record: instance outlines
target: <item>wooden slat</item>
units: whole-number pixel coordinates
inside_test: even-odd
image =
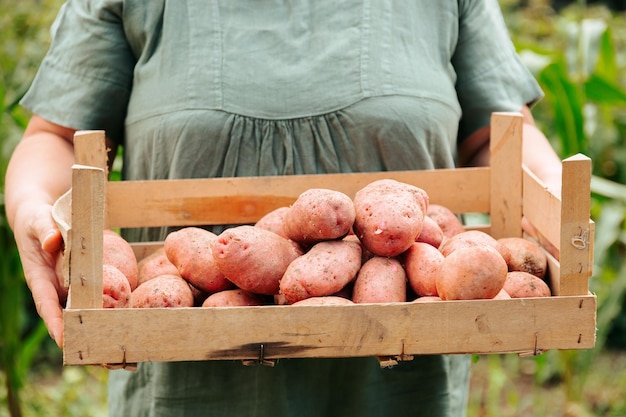
[[[102,307],[103,220],[104,216],[104,204],[103,200],[104,192],[105,174],[103,169],[91,167],[74,165],[73,169],[71,209],[71,223],[72,227],[68,244],[71,249],[69,262],[70,284],[68,302],[68,308],[87,308]]]
[[[561,203],[561,235],[560,260],[561,266],[560,289],[560,295],[582,295],[588,293],[588,283],[592,250],[593,230],[590,226],[589,218],[590,214],[590,193],[591,161],[588,157],[578,154],[563,161],[563,179]]]
[[[438,353],[492,353],[513,352],[536,353],[554,349],[586,349],[594,346],[596,300],[593,295],[572,297],[499,300],[450,301],[431,303],[404,303],[317,307],[303,306],[278,306],[215,308],[66,310],[64,318],[66,338],[64,349],[64,364],[130,363],[134,362],[223,359],[258,359],[262,350],[264,359],[307,357],[399,356]]]
[[[97,130],[95,131],[77,131],[74,136],[74,147],[75,163],[82,165],[100,168],[107,171],[107,156],[105,135],[104,131]]]
[[[491,120],[490,145],[491,186],[491,233],[494,238],[511,237],[522,237],[521,221],[522,217],[522,140],[523,116],[519,113],[493,113]]]
[[[485,168],[468,168],[460,170],[401,171],[370,173],[334,174],[200,179],[109,182],[107,186],[107,206],[108,220],[111,227],[138,227],[252,223],[273,209],[291,204],[304,190],[311,188],[327,188],[341,191],[352,197],[358,190],[376,179],[391,178],[420,186],[429,194],[431,201],[444,205],[457,212],[489,212],[489,189],[484,185],[489,183],[489,170]]]
[[[544,245],[552,245],[557,251],[560,250],[561,201],[559,197],[550,192],[543,182],[536,177],[527,167],[523,167],[523,189],[524,197],[523,214],[534,226],[542,234],[536,238]],[[559,253],[552,253],[556,256]]]

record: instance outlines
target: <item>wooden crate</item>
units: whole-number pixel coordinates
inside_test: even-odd
[[[516,353],[533,356],[547,350],[592,348],[595,344],[596,320],[596,297],[589,293],[588,280],[591,274],[593,250],[593,223],[589,220],[591,164],[589,158],[579,154],[563,161],[563,185],[561,197],[552,194],[521,162],[522,117],[518,113],[497,113],[492,116],[491,149],[492,167],[415,171],[181,180],[106,182],[103,132],[78,132],[75,139],[76,155],[72,191],[58,202],[58,221],[66,230],[66,274],[70,287],[68,304],[64,312],[64,365],[113,364],[124,366],[144,361],[231,360],[270,364],[279,358],[376,356],[385,366],[421,354],[452,353]],[[431,202],[442,204],[459,213],[488,213],[486,224],[470,226],[498,237],[524,235],[521,224],[523,215],[539,232],[533,236],[548,251],[552,297],[503,300],[446,301],[434,303],[399,303],[335,306],[285,306],[149,309],[102,309],[102,228],[252,223],[272,209],[292,203],[307,188],[333,188],[351,196],[367,183],[379,178],[392,178],[419,186],[428,192]],[[139,257],[151,252],[160,242],[134,245]]]

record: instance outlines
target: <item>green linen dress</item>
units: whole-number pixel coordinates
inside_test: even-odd
[[[46,119],[76,129],[103,129],[124,148],[124,179],[149,179],[273,175],[445,168],[455,167],[457,142],[487,124],[492,111],[514,111],[541,98],[541,89],[518,58],[510,41],[496,0],[343,0],[339,2],[324,0],[175,0],[70,0],[64,5],[52,29],[53,43],[22,104]],[[137,371],[111,371],[109,381],[109,413],[112,417],[233,416],[285,417],[290,416],[465,416],[470,365],[468,355],[420,356],[390,369],[382,369],[374,358],[328,359],[281,359],[275,367],[245,366],[237,361],[142,363]],[[125,236],[132,240],[162,240],[165,230],[127,230]]]

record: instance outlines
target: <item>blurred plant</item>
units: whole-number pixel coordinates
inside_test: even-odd
[[[626,289],[626,265],[623,261],[626,244],[626,185],[626,153],[623,148],[626,116],[626,91],[620,86],[623,81],[618,65],[618,49],[615,44],[613,31],[604,18],[589,18],[584,7],[576,7],[551,20],[559,30],[553,38],[562,39],[561,47],[542,47],[536,43],[528,43],[524,34],[520,43],[516,42],[525,61],[535,74],[546,95],[535,109],[534,114],[540,128],[550,139],[562,158],[581,153],[591,157],[594,164],[592,182],[592,209],[591,216],[595,223],[594,270],[589,289],[598,296],[596,348],[584,351],[553,351],[536,358],[536,380],[541,384],[557,379],[562,380],[567,400],[572,404],[576,415],[584,415],[587,411],[582,401],[584,384],[596,356],[604,349],[612,324],[622,311]],[[546,31],[543,24],[539,30]]]
[[[3,259],[0,263],[0,370],[3,374],[3,381],[6,388],[6,397],[0,396],[0,403],[5,401],[11,417],[19,417],[23,415],[21,393],[27,380],[33,361],[42,357],[42,342],[47,339],[48,333],[43,323],[36,314],[25,283],[15,242],[6,218],[4,202],[4,180],[9,156],[26,125],[28,118],[27,112],[19,106],[19,102],[32,78],[36,64],[42,57],[47,45],[48,28],[51,24],[52,10],[60,5],[60,1],[49,1],[0,2],[0,44],[3,48],[0,54],[0,255]]]

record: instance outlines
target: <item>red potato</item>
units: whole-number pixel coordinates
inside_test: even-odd
[[[201,305],[208,296],[210,294],[197,288],[191,284],[187,281],[188,284],[191,290],[194,301],[194,306],[201,306]]]
[[[445,257],[436,281],[438,295],[444,300],[490,299],[495,297],[503,287],[507,275],[508,269],[505,261],[497,250],[491,246],[483,245],[460,247]]]
[[[551,296],[551,291],[548,285],[540,278],[530,273],[522,271],[510,271],[507,275],[503,288],[510,296],[512,298],[541,297],[547,297]]]
[[[176,266],[180,276],[202,292],[211,293],[232,288],[232,284],[224,275],[217,266],[212,253],[211,245],[217,239],[217,235],[207,230],[197,227],[185,227],[167,234],[164,243],[164,250],[167,257],[172,264]]]
[[[338,296],[322,296],[320,297],[313,297],[298,301],[291,305],[308,305],[317,306],[340,305],[351,305],[355,303],[346,298]]]
[[[503,289],[498,292],[498,294],[492,299],[510,299],[512,298],[504,288]]]
[[[154,252],[142,259],[138,261],[138,285],[139,285],[157,276],[164,275],[181,275],[177,268],[168,258],[165,252],[165,248],[161,247]]]
[[[428,217],[433,219],[441,227],[444,236],[448,238],[465,231],[463,224],[453,211],[443,205],[437,204],[429,204],[426,214]]]
[[[321,241],[343,238],[351,231],[355,218],[355,208],[351,198],[345,194],[334,190],[315,188],[302,192],[285,214],[284,221],[284,232],[289,239],[304,245],[311,245]]]
[[[352,301],[355,303],[373,303],[406,302],[406,274],[400,262],[394,258],[380,257],[376,256],[367,261],[361,268],[354,283]]]
[[[415,242],[403,255],[403,262],[409,284],[417,296],[437,296],[436,279],[444,259],[443,255],[438,249],[427,243],[421,242]]]
[[[285,218],[290,209],[289,207],[285,206],[271,211],[265,215],[255,223],[255,227],[271,231],[285,238],[290,239],[287,235],[284,230]]]
[[[220,307],[243,306],[261,306],[267,304],[262,296],[239,289],[231,289],[222,291],[209,295],[202,304],[202,307]]]
[[[134,252],[130,244],[121,236],[111,230],[104,230],[103,235],[103,264],[115,266],[119,270],[125,275],[129,282],[133,291],[138,285],[138,263]]]
[[[522,271],[530,273],[542,279],[545,277],[547,269],[547,256],[538,245],[529,240],[519,237],[498,238],[499,247],[505,250],[508,255],[507,263],[510,271]]]
[[[350,241],[358,243],[361,248],[362,257],[361,258],[361,264],[362,264],[369,259],[375,255],[368,251],[363,245],[357,236],[353,234],[349,234],[342,240],[349,241]]]
[[[487,245],[497,249],[498,245],[497,240],[488,234],[478,230],[467,230],[445,240],[439,248],[440,252],[445,256],[447,256],[457,249],[463,247],[481,245]]]
[[[129,281],[123,273],[117,268],[111,265],[104,264],[103,267],[103,308],[126,308],[130,306],[131,289]]]
[[[418,303],[435,302],[442,301],[442,299],[438,296],[422,296],[413,300],[414,303]]]
[[[416,240],[418,242],[422,242],[427,243],[436,248],[440,247],[445,237],[443,231],[439,225],[435,220],[428,216],[424,216],[423,222],[422,229]]]
[[[361,266],[361,247],[358,243],[347,240],[322,241],[314,245],[307,253],[296,259],[289,265],[280,281],[280,291],[288,305],[296,302],[307,298],[333,295],[339,292],[354,279]]]
[[[239,288],[254,293],[268,295],[273,295],[279,293],[279,283],[288,266],[303,254],[289,240],[270,231],[248,225],[244,225],[225,229],[212,244],[212,252],[215,263],[222,274]]]
[[[188,283],[183,278],[173,275],[163,275],[154,278],[137,287],[131,294],[131,307],[136,308],[160,308],[183,307],[194,307],[194,302],[193,295]]]
[[[366,249],[375,255],[391,257],[399,255],[411,246],[421,232],[425,213],[428,206],[428,196],[425,191],[415,186],[389,179],[371,182],[356,193],[354,200],[356,215],[354,226],[354,230]]]

